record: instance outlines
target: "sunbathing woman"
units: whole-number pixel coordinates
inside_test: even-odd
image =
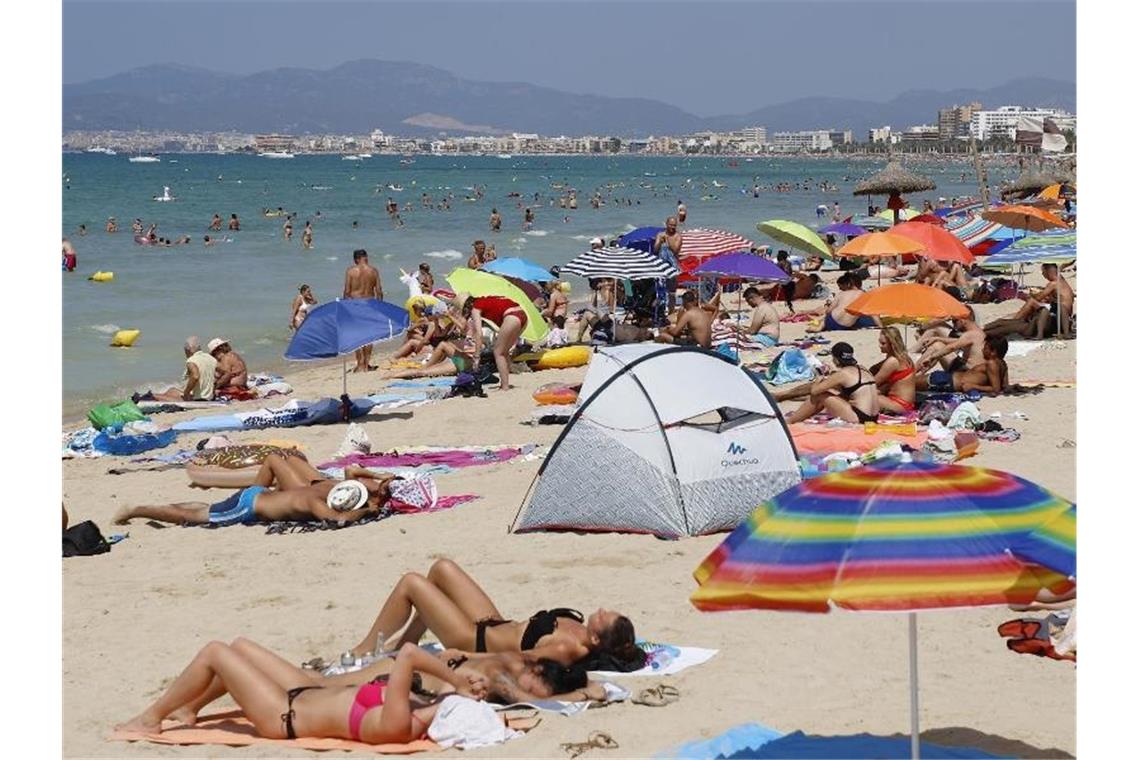
[[[830,351],[836,366],[835,371],[814,381],[811,385],[809,397],[801,406],[785,418],[788,424],[803,421],[820,412],[825,412],[833,417],[854,423],[872,422],[877,420],[879,409],[878,396],[874,374],[858,365],[852,346],[845,342],[837,342]]]
[[[886,358],[869,368],[874,374],[877,387],[880,411],[899,414],[915,411],[915,364],[907,352],[901,336],[896,327],[890,326],[882,328],[879,338],[879,346]]]
[[[460,695],[482,699],[488,687],[481,676],[454,671],[434,656],[412,645],[401,648],[390,676],[356,686],[314,685],[312,678],[274,654],[241,638],[228,645],[217,640],[206,645],[159,699],[133,719],[115,728],[154,734],[162,731],[162,720],[175,715],[190,717],[192,708],[206,693],[229,693],[262,738],[289,739],[304,737],[349,739],[370,744],[409,742],[423,737],[435,715],[438,701],[422,700],[412,695],[413,675],[418,671],[438,678]]]
[[[393,370],[383,374],[386,379],[405,379],[457,375],[461,372],[470,372],[474,364],[476,341],[473,331],[481,329],[478,321],[470,319],[459,313],[458,309],[453,308],[448,311],[453,325],[446,338],[438,342],[422,367]]]
[[[526,621],[506,620],[481,587],[452,560],[435,561],[426,576],[408,572],[400,580],[382,607],[373,625],[352,651],[358,655],[387,648],[383,643],[403,629],[400,643],[416,643],[429,628],[446,647],[473,652],[530,652],[534,657],[547,658],[566,666],[585,660],[591,669],[630,671],[643,667],[646,653],[636,645],[633,624],[628,618],[613,611],[601,609],[584,618],[578,611],[562,608],[540,611]]]
[[[562,701],[606,701],[606,691],[600,683],[590,681],[583,667],[566,667],[552,661],[521,653],[471,654],[452,649],[429,654],[468,683],[483,681],[486,685],[486,700],[504,705],[550,699]],[[292,682],[321,687],[359,686],[392,676],[399,661],[399,654],[394,652],[355,672],[325,677],[315,671],[294,666],[269,650],[249,640],[237,639],[230,646],[256,663],[262,663]],[[174,711],[171,717],[187,725],[194,725],[202,709],[225,694],[227,690],[221,679],[215,676],[209,687],[199,697]],[[414,695],[430,701],[454,690],[453,682],[428,673],[421,673],[413,677],[411,690]]]
[[[915,379],[917,390],[939,392],[967,392],[972,390],[991,395],[1003,393],[1009,385],[1008,368],[1004,359],[1008,348],[1008,341],[1002,336],[986,336],[983,346],[983,363],[966,369],[954,371],[940,370],[931,372],[927,375],[917,375]]]

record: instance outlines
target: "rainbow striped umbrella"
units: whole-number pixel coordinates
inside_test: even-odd
[[[1041,589],[1062,590],[1075,578],[1075,505],[1029,482],[1007,473],[982,468],[890,460],[806,480],[764,503],[705,559],[694,573],[699,586],[690,601],[701,610],[765,609],[826,612],[834,606],[851,610],[904,611],[910,613],[912,741],[917,741],[917,643],[915,610],[1031,603]]]

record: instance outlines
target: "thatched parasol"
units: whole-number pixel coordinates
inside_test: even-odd
[[[937,187],[932,180],[923,176],[906,172],[898,161],[891,160],[883,170],[856,185],[853,195],[889,195],[887,206],[895,212],[895,223],[898,224],[898,211],[905,206],[901,199],[901,194],[932,190]]]
[[[1017,196],[1021,197],[1034,194],[1053,184],[1063,181],[1057,174],[1031,169],[1022,174],[1009,185],[1003,188],[1001,192],[1003,198]]]

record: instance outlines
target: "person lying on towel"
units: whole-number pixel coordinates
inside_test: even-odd
[[[470,670],[454,670],[429,653],[411,644],[400,649],[390,674],[357,686],[322,682],[315,674],[302,670],[255,643],[240,638],[228,644],[216,640],[206,645],[158,699],[133,719],[115,727],[119,730],[156,734],[161,732],[164,719],[176,718],[192,724],[198,707],[228,692],[253,725],[258,735],[268,739],[337,738],[372,744],[405,743],[424,738],[438,710],[440,698],[426,699],[412,692],[416,673],[432,676],[444,684],[448,692],[475,699],[483,699],[487,692],[486,679]]]
[[[551,660],[520,653],[473,654],[450,649],[430,654],[462,681],[486,684],[486,701],[506,705],[552,699],[560,701],[606,701],[606,691],[600,683],[590,682],[584,667],[566,667]],[[254,642],[240,639],[233,646],[271,663],[292,681],[317,687],[359,686],[391,678],[399,667],[400,653],[390,652],[358,671],[326,677],[313,670],[296,667]],[[195,725],[199,714],[205,707],[225,694],[227,688],[217,679],[211,686],[170,716],[187,725]],[[422,673],[412,681],[412,697],[432,701],[453,691],[453,682],[429,673]]]
[[[350,466],[345,468],[346,480],[338,481],[328,479],[300,457],[284,457],[273,453],[266,458],[255,480],[255,485],[236,491],[233,495],[213,505],[202,502],[192,502],[124,507],[114,517],[115,524],[124,524],[137,517],[176,524],[207,524],[220,527],[257,522],[319,520],[339,522],[352,522],[378,514],[389,498],[389,484],[396,476],[386,473],[377,475],[365,468]]]

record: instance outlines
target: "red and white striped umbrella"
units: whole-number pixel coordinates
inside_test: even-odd
[[[683,232],[683,240],[680,258],[688,258],[694,256],[702,256],[706,257],[742,251],[748,251],[755,245],[753,241],[731,232],[720,230],[697,228]]]

